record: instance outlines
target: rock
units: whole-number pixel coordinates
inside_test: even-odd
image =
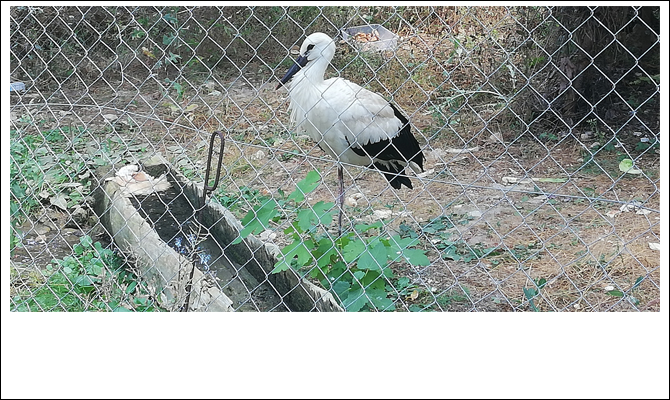
[[[257,152],[250,156],[250,159],[254,161],[256,161],[264,159],[266,156],[265,152],[261,151],[263,150],[258,150]]]
[[[88,214],[87,210],[80,206],[76,206],[74,210],[71,214],[72,219],[74,219],[77,223],[82,224],[86,224],[88,218]]]
[[[348,196],[344,201],[344,205],[350,207],[355,207],[357,206],[357,202],[352,196]]]
[[[373,218],[376,220],[386,219],[391,217],[392,215],[392,211],[390,210],[374,210],[373,213]]]

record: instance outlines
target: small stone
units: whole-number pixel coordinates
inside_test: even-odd
[[[257,152],[250,156],[251,160],[261,160],[265,158],[266,154],[262,150],[258,150]]]

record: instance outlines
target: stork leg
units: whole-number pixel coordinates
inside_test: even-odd
[[[339,203],[338,229],[338,236],[342,236],[342,218],[343,212],[344,192],[343,169],[341,165],[338,168],[338,178],[340,186]]]

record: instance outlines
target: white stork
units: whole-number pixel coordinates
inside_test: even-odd
[[[324,79],[324,74],[334,55],[336,46],[332,38],[323,33],[317,32],[308,36],[301,46],[299,58],[283,77],[277,89],[286,83],[289,91],[291,120],[297,129],[305,132],[329,155],[340,162],[338,166],[338,175],[340,187],[340,227],[344,189],[342,163],[358,165],[380,170],[394,189],[400,189],[404,185],[409,188],[414,187],[405,172],[405,167],[409,165],[416,173],[423,171],[424,156],[417,141],[411,132],[408,119],[392,104],[379,95],[343,78]]]

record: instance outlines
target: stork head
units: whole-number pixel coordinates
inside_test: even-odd
[[[308,67],[315,64],[323,64],[324,73],[327,66],[335,55],[335,44],[332,38],[325,34],[320,32],[316,32],[308,36],[303,43],[300,49],[300,55],[293,66],[287,72],[276,89],[278,89],[283,85],[290,81],[294,75],[304,67]]]

